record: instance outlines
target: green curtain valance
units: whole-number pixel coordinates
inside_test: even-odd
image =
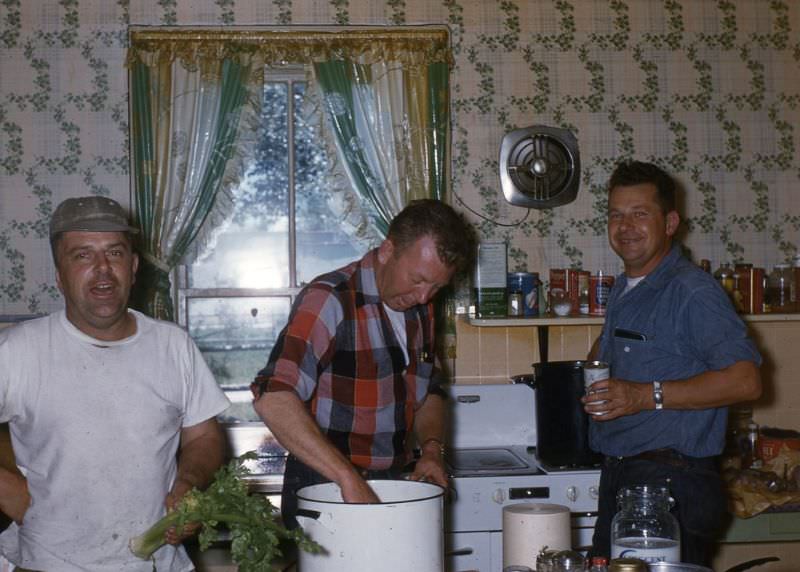
[[[339,31],[297,30],[207,29],[167,28],[131,30],[127,62],[128,66],[138,61],[152,67],[161,62],[179,60],[186,66],[194,66],[198,60],[209,58],[217,60],[234,58],[241,54],[258,55],[266,65],[300,62],[327,61],[340,59],[355,60],[365,64],[390,61],[396,61],[408,66],[425,66],[437,63],[453,64],[448,29],[420,27],[410,28],[347,29]]]

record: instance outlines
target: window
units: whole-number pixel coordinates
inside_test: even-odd
[[[321,273],[340,267],[361,256],[368,248],[344,232],[338,216],[329,209],[326,191],[327,175],[330,165],[317,128],[304,118],[304,103],[307,97],[307,85],[303,69],[266,70],[262,118],[265,134],[234,195],[235,203],[232,216],[213,243],[197,254],[194,262],[178,269],[178,318],[198,345],[217,380],[233,403],[220,419],[226,422],[259,421],[252,410],[249,384],[265,364],[277,337],[287,321],[292,302],[302,286]]]

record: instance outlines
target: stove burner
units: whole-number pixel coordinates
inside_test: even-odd
[[[483,449],[459,449],[449,450],[446,456],[446,462],[454,475],[462,476],[469,475],[489,475],[530,474],[538,472],[538,468],[521,457],[512,450],[503,448],[485,448]]]

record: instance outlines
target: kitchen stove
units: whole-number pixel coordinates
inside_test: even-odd
[[[502,572],[502,527],[503,507],[513,503],[526,502],[554,503],[568,506],[572,514],[573,549],[589,546],[596,513],[600,468],[544,467],[535,456],[537,439],[535,393],[529,385],[508,383],[484,385],[454,385],[450,387],[451,422],[445,459],[451,478],[450,502],[446,506],[445,529],[448,555],[448,572]]]

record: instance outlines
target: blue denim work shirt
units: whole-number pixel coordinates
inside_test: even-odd
[[[714,278],[684,257],[678,244],[673,244],[672,249],[656,268],[623,297],[627,280],[624,274],[618,277],[610,294],[607,314],[601,336],[599,359],[610,364],[612,377],[642,383],[685,379],[707,371],[724,369],[739,361],[751,361],[760,366],[761,357],[726,293]],[[629,456],[655,449],[672,448],[686,455],[704,457],[720,454],[724,446],[727,418],[727,406],[700,410],[647,410],[606,422],[592,421],[590,425],[590,444],[593,449],[609,456]]]

